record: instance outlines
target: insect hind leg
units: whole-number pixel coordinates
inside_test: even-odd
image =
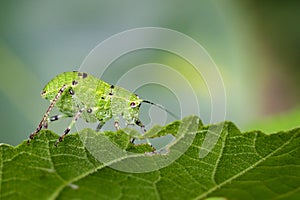
[[[34,132],[30,134],[29,138],[27,142],[27,143],[31,142],[29,141],[34,138],[34,136],[38,134],[38,133],[47,122],[48,116],[50,112],[51,111],[58,100],[67,87],[66,85],[63,85],[58,92],[55,97],[52,101],[45,113],[43,117],[38,126]]]
[[[79,110],[73,118],[69,126],[65,129],[64,134],[60,136],[58,140],[56,141],[55,146],[57,146],[57,144],[63,140],[65,136],[69,133],[71,129],[74,125],[82,113],[83,113],[84,109],[85,108],[83,108],[79,109]]]

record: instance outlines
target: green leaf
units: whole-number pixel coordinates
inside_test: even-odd
[[[253,132],[242,133],[230,122],[203,127],[196,117],[192,116],[181,121],[177,121],[165,127],[156,128],[147,133],[150,138],[163,137],[171,134],[175,137],[166,154],[153,153],[152,147],[147,144],[134,145],[130,143],[130,136],[121,131],[115,133],[109,132],[99,133],[84,128],[80,133],[68,135],[57,147],[53,146],[58,136],[50,131],[43,131],[28,145],[25,140],[20,146],[14,147],[4,144],[0,145],[0,199],[300,199],[300,128],[269,135],[257,131]],[[116,164],[126,163],[127,167],[135,166],[139,162],[131,162],[131,154],[140,159],[151,158],[153,162],[159,163],[161,158],[166,158],[176,152],[175,147],[189,136],[193,139],[186,152],[168,166],[154,171],[142,173],[131,173],[119,171],[112,167]],[[114,149],[107,149],[106,143],[111,143],[118,147],[124,157],[106,162],[96,159],[94,152],[88,149],[87,145],[92,145],[99,151],[99,155],[112,153]],[[211,152],[207,147],[207,137],[215,137],[216,144],[212,146]],[[222,131],[218,137],[212,130],[216,130],[223,125]],[[199,159],[200,151],[209,151],[206,156]],[[197,129],[193,129],[193,124],[197,124]]]

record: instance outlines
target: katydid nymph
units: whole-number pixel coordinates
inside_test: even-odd
[[[146,103],[154,105],[164,110],[172,115],[174,115],[163,107],[159,105],[146,100],[141,99],[135,94],[123,88],[109,84],[89,74],[82,72],[72,71],[74,72],[65,72],[58,75],[49,82],[47,84],[44,88],[41,94],[43,98],[47,99],[51,102],[43,117],[35,131],[31,133],[28,142],[36,136],[42,128],[47,128],[49,122],[55,121],[63,117],[72,117],[72,120],[70,124],[59,138],[55,144],[56,145],[63,140],[63,139],[69,132],[78,119],[80,117],[89,123],[99,122],[96,130],[100,130],[103,125],[110,119],[114,118],[114,125],[117,130],[120,128],[119,123],[120,117],[122,117],[127,125],[133,125],[135,124],[141,127],[142,131],[145,132],[145,127],[139,118],[139,110],[142,103]],[[49,113],[54,107],[58,108],[62,114],[49,117]]]

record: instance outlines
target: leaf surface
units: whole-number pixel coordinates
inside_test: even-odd
[[[203,146],[206,137],[210,134],[216,134],[208,130],[221,125],[212,125],[204,127],[201,123],[196,123],[198,118],[193,116],[182,120],[192,121],[189,125],[198,124],[195,132],[187,132],[181,137],[175,134],[175,141],[165,155],[151,153],[152,147],[147,144],[139,145],[130,144],[130,136],[121,131],[114,133],[110,132],[99,133],[86,129],[76,134],[68,135],[57,147],[53,146],[58,136],[50,131],[42,131],[28,146],[26,141],[16,147],[3,144],[0,147],[0,199],[207,199],[300,199],[300,128],[269,135],[257,131],[253,132],[241,133],[232,122],[222,122],[223,128],[212,149],[205,157],[199,159],[199,151],[208,151]],[[169,165],[154,171],[142,173],[131,173],[119,171],[114,168],[115,164],[125,163],[128,168],[142,164],[137,160],[130,160],[131,152],[138,158],[152,158],[153,162],[161,163],[161,157],[172,155],[174,146],[189,135],[193,136],[192,144],[188,146],[187,151]],[[99,160],[86,146],[88,144],[103,147],[100,153],[107,154],[112,153],[112,149],[107,149],[104,143],[99,143],[104,136],[114,143],[125,155],[120,159],[112,159],[108,162]],[[176,132],[180,129],[180,122],[177,121],[165,127],[156,128],[154,132],[146,133],[151,137],[165,136]]]

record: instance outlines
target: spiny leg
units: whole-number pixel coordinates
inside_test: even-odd
[[[30,134],[29,138],[27,142],[29,143],[30,139],[33,139],[36,134],[40,131],[47,120],[48,118],[48,116],[50,112],[53,108],[56,103],[64,91],[67,87],[68,86],[64,85],[63,86],[56,95],[54,99],[52,101],[45,113],[43,117],[38,126],[34,132]]]
[[[60,136],[58,140],[56,141],[55,145],[56,147],[58,143],[62,141],[65,136],[69,133],[71,129],[78,119],[84,110],[84,108],[81,108],[76,114],[73,118],[69,126],[65,129],[64,134]]]

